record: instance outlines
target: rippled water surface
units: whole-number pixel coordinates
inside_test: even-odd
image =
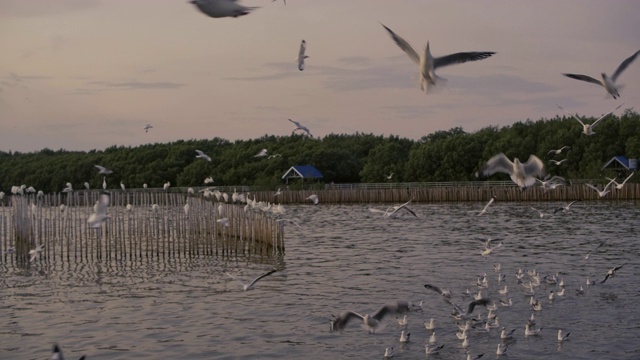
[[[155,260],[134,262],[51,263],[43,261],[22,269],[16,266],[3,254],[0,269],[0,359],[46,359],[54,342],[60,343],[68,359],[76,359],[85,353],[89,359],[232,359],[237,358],[382,359],[385,347],[394,347],[397,359],[425,359],[424,346],[429,335],[422,322],[435,317],[438,343],[446,345],[440,354],[429,358],[464,359],[466,354],[455,334],[456,326],[449,307],[438,295],[423,288],[425,282],[448,288],[454,293],[454,301],[463,304],[462,293],[466,288],[477,293],[476,278],[486,272],[489,279],[489,299],[512,298],[514,306],[498,308],[501,326],[516,330],[515,341],[508,348],[509,359],[640,359],[640,285],[639,205],[628,203],[576,203],[570,212],[539,218],[530,205],[552,212],[556,204],[494,203],[488,215],[476,216],[484,203],[412,205],[419,217],[386,218],[368,211],[368,205],[288,206],[286,217],[297,221],[301,227],[286,226],[286,255],[272,258],[208,257]],[[394,300],[407,300],[417,304],[424,299],[422,310],[409,313],[410,343],[402,345],[397,341],[401,330],[393,315],[384,319],[384,328],[372,335],[354,321],[341,332],[329,332],[329,317],[348,309],[365,313]],[[559,272],[566,282],[566,295],[550,304],[547,295],[558,286],[543,284],[536,290],[544,309],[536,314],[542,330],[539,336],[524,338],[524,324],[533,311],[514,275],[519,268],[551,275]],[[494,359],[500,331],[494,329],[487,333],[471,331],[469,352]],[[239,284],[223,274],[227,271],[249,279],[274,267],[281,270],[259,282],[253,291],[243,292]],[[485,259],[480,254],[483,245],[476,238],[501,238],[503,245]],[[501,297],[494,264],[500,263],[510,292]],[[612,279],[600,284],[609,267],[625,264]],[[557,328],[570,333],[570,340],[559,346],[556,338]],[[604,240],[605,244],[586,261],[582,257]],[[586,287],[587,276],[599,283]],[[584,295],[575,294],[581,284],[586,288]]]

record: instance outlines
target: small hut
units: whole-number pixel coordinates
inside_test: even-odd
[[[301,179],[304,183],[304,180],[309,179],[319,179],[323,178],[322,173],[312,165],[296,165],[287,170],[282,177],[286,184],[288,184],[290,179]]]
[[[618,176],[623,178],[627,176],[629,172],[637,171],[638,167],[638,159],[630,159],[625,156],[614,156],[608,161],[604,165],[601,170],[612,170],[617,172]]]

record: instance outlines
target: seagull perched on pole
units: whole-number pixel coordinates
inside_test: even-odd
[[[605,72],[601,73],[601,80],[596,79],[590,76],[580,74],[576,74],[564,73],[563,75],[574,79],[589,82],[604,87],[607,92],[612,95],[614,99],[620,97],[619,90],[620,86],[616,86],[615,82],[620,74],[626,69],[631,62],[633,62],[640,52],[639,50],[623,61],[616,70],[613,75],[609,78]]]
[[[381,24],[387,31],[390,35],[392,39],[419,67],[420,84],[421,90],[427,92],[429,85],[436,85],[436,80],[447,80],[437,76],[434,71],[438,68],[446,66],[485,59],[496,53],[494,52],[464,52],[456,53],[440,57],[434,58],[430,51],[429,42],[427,42],[425,50],[420,54],[406,41],[383,24]]]
[[[476,177],[483,176],[489,176],[497,172],[509,174],[513,182],[523,189],[531,186],[536,183],[535,176],[545,176],[546,173],[544,163],[536,155],[531,155],[526,163],[521,163],[518,158],[515,158],[513,162],[507,158],[504,153],[500,153],[491,158],[475,175]]]

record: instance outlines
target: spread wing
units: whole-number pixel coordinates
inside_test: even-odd
[[[388,32],[393,40],[417,65],[420,61],[420,57],[418,54],[410,44],[387,27],[385,25],[381,24]]]
[[[544,164],[541,159],[534,155],[530,155],[530,156],[527,162],[523,164],[524,169],[527,174],[533,176],[539,176],[544,177],[546,173],[544,166]]]
[[[497,172],[501,172],[511,174],[513,173],[513,162],[506,157],[507,156],[502,153],[494,156],[476,173],[476,177],[479,177],[481,175],[485,176],[489,176]]]
[[[565,110],[565,109],[558,105],[558,108],[564,112],[569,116],[574,118],[576,120],[584,127],[585,125],[579,118],[572,114],[566,111]]]
[[[571,74],[563,73],[563,75],[574,79],[588,82],[602,86],[602,85],[601,81],[589,76],[580,74]]]
[[[627,67],[631,62],[633,62],[640,52],[640,50],[639,50],[628,58],[623,61],[619,66],[611,77],[611,80],[615,83],[617,78]]]
[[[461,53],[456,53],[437,58],[434,58],[434,68],[442,67],[450,65],[463,63],[471,61],[476,61],[480,60],[485,59],[496,53],[494,52],[459,52]]]
[[[624,105],[624,104],[625,103],[621,104],[611,111],[605,114],[596,120],[591,126],[592,129],[595,128],[595,127],[602,119],[611,114]]]
[[[352,311],[343,311],[338,317],[333,319],[331,322],[331,329],[332,331],[341,330],[354,318],[358,318],[363,319],[363,316],[359,314]]]
[[[388,314],[395,313],[402,313],[406,312],[410,310],[409,304],[406,302],[399,301],[395,304],[388,304],[381,307],[375,312],[371,316],[379,321]]]

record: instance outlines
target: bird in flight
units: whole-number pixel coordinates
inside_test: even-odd
[[[506,157],[503,153],[500,153],[491,158],[475,175],[478,177],[481,175],[485,176],[489,176],[497,172],[500,172],[509,174],[513,182],[524,189],[535,184],[536,180],[535,176],[544,176],[546,173],[543,162],[536,155],[531,155],[526,163],[521,163],[518,158],[515,158],[513,162]]]
[[[603,87],[614,99],[620,98],[619,90],[621,86],[616,86],[615,82],[619,76],[636,58],[640,54],[640,50],[639,50],[623,61],[618,67],[612,76],[608,77],[606,73],[601,73],[601,79],[596,79],[590,76],[579,74],[564,73],[563,75],[573,79],[589,82]]]
[[[256,7],[248,7],[238,4],[236,0],[194,0],[189,2],[194,5],[203,13],[212,18],[235,17],[243,16],[249,14]]]
[[[622,106],[625,104],[622,104],[618,106],[613,110],[605,114],[599,118],[591,124],[586,124],[577,117],[565,111],[568,115],[572,117],[580,123],[583,127],[583,133],[586,135],[592,135],[596,133],[593,130],[597,125],[600,121],[610,114],[614,112]],[[558,108],[564,111],[564,109],[560,106],[558,106]]]
[[[305,54],[306,50],[306,41],[302,39],[300,46],[299,53],[297,58],[298,66],[299,71],[303,71],[305,67],[305,59],[309,58],[310,57]]]
[[[244,291],[254,290],[254,285],[260,280],[276,272],[278,270],[274,269],[268,272],[261,275],[257,277],[250,282],[246,282],[241,280],[242,279],[237,278],[229,273],[225,273],[226,275],[239,282],[242,286]]]
[[[436,80],[447,80],[437,76],[434,71],[438,68],[446,66],[485,59],[496,53],[494,52],[464,52],[456,53],[440,57],[433,57],[430,51],[429,42],[427,42],[424,52],[420,54],[406,41],[395,33],[389,28],[381,24],[388,32],[393,40],[419,67],[420,79],[420,84],[421,90],[427,92],[429,85],[436,85]]]
[[[410,303],[400,301],[395,304],[390,304],[384,305],[371,314],[366,314],[362,315],[353,311],[349,310],[342,312],[338,317],[334,317],[331,321],[331,331],[337,331],[342,330],[351,320],[357,318],[362,320],[364,326],[372,333],[379,327],[380,323],[385,316],[390,314],[403,313],[410,311]]]
[[[109,205],[110,199],[109,195],[105,193],[102,193],[94,209],[94,213],[91,214],[88,219],[88,222],[91,228],[100,228],[102,224],[106,219],[110,217],[106,213],[108,205]]]
[[[113,172],[112,170],[108,169],[105,167],[98,165],[94,165],[96,169],[100,170],[99,171],[99,174],[103,174],[105,175],[112,174]]]
[[[200,150],[195,150],[197,153],[196,158],[201,158],[210,162],[212,159],[210,157]]]
[[[292,131],[292,135],[295,131],[300,130],[306,133],[309,137],[313,137],[313,135],[311,134],[309,129],[305,126],[304,126],[300,123],[291,119],[288,119],[288,120],[296,125],[296,128]]]

